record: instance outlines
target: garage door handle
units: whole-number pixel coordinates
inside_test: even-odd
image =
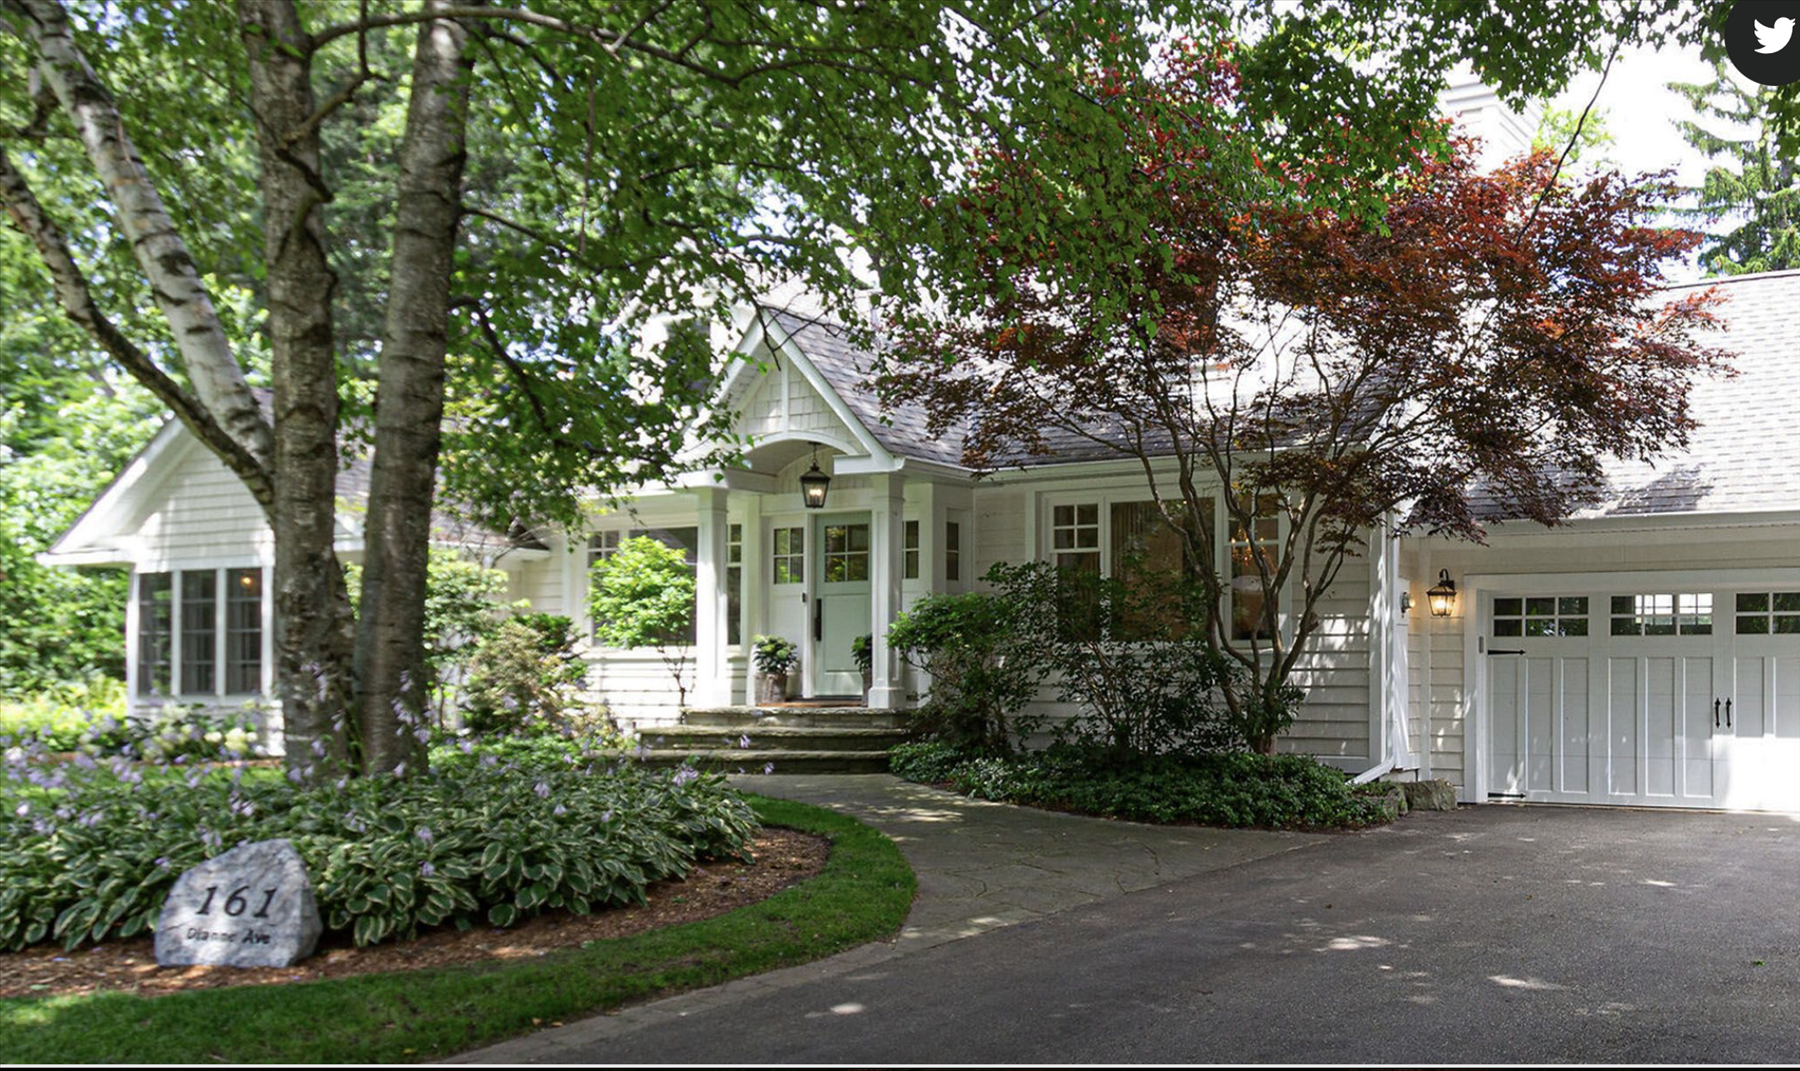
[[[1732,727],[1732,700],[1728,697],[1725,701],[1725,727]]]
[[[1715,728],[1720,727],[1720,718],[1721,700],[1715,698]]]

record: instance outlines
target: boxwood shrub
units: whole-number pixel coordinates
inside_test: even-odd
[[[1136,821],[1286,829],[1354,828],[1390,821],[1395,817],[1385,786],[1354,786],[1343,773],[1306,756],[1239,753],[1171,754],[1120,759],[1093,750],[1066,746],[1002,756],[966,756],[941,743],[925,741],[901,745],[891,752],[891,769],[899,777],[926,783],[946,783],[957,792],[978,798]]]
[[[249,777],[194,771],[93,768],[81,776],[47,777],[38,764],[0,787],[0,949],[15,950],[50,939],[67,947],[153,929],[166,895],[181,871],[244,841],[286,837],[306,860],[325,925],[366,945],[440,924],[505,926],[549,907],[584,913],[600,907],[643,900],[648,883],[686,874],[700,858],[742,856],[758,826],[751,810],[721,779],[688,769],[657,771],[638,767],[510,763],[477,753],[423,776],[365,778],[314,787],[295,786],[263,770]]]

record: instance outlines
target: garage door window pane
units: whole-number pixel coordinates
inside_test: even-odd
[[[1588,598],[1584,596],[1549,596],[1526,598],[1497,598],[1494,603],[1493,634],[1498,637],[1575,637],[1588,635]]]
[[[1713,602],[1711,593],[1657,593],[1612,597],[1611,634],[1617,636],[1641,635],[1648,636],[1707,635],[1712,633]]]
[[[1800,592],[1748,592],[1735,595],[1735,628],[1738,635],[1800,634]]]

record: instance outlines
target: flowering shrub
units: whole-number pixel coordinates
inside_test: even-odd
[[[45,765],[41,755],[9,755],[0,784],[0,949],[15,950],[50,939],[72,948],[82,942],[132,936],[154,927],[164,899],[180,872],[243,841],[287,837],[307,864],[325,925],[367,945],[439,924],[504,926],[548,908],[581,912],[641,900],[649,883],[686,874],[699,858],[743,856],[757,825],[751,811],[717,776],[583,762],[515,762],[472,748],[430,774],[409,778],[380,776],[304,788],[265,772],[190,770],[180,758],[158,768],[118,760],[110,767],[82,753],[72,764]]]
[[[242,758],[254,751],[256,735],[249,708],[231,713],[169,703],[146,718],[129,719],[125,717],[123,684],[98,677],[85,685],[0,705],[0,752],[13,748],[39,748],[52,752],[84,752],[90,756],[125,755],[159,762],[184,755],[193,758]]]

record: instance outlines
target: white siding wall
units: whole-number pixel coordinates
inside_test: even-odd
[[[1345,767],[1368,766],[1370,714],[1370,560],[1366,557],[1346,561],[1336,584],[1322,597],[1316,608],[1321,623],[1306,652],[1298,661],[1293,681],[1306,691],[1306,699],[1293,727],[1278,741],[1278,750],[1337,760]]]
[[[160,489],[148,498],[149,506],[129,521],[138,569],[151,572],[189,565],[273,563],[273,538],[259,506],[240,481],[212,453],[195,443],[189,443],[164,477]]]

